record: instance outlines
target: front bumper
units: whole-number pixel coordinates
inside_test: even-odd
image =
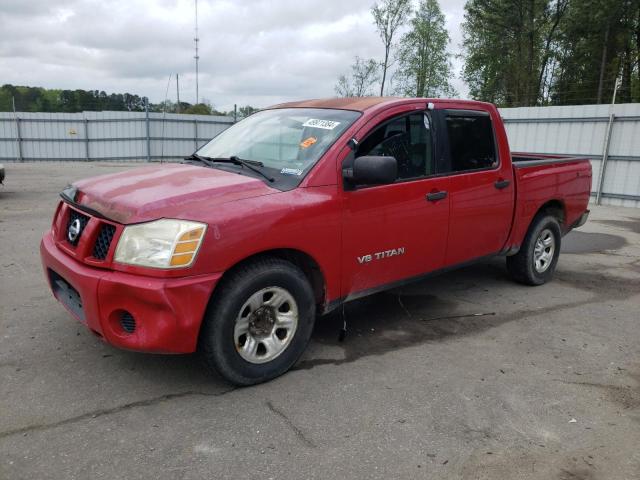
[[[192,353],[196,348],[198,335],[203,316],[211,294],[221,275],[216,274],[176,278],[155,278],[89,267],[72,258],[57,247],[50,231],[43,236],[40,251],[45,274],[55,296],[73,316],[108,343],[120,348],[150,352],[173,353]],[[133,323],[125,314],[133,318]]]

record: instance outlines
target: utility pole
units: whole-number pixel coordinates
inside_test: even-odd
[[[199,104],[199,77],[199,48],[198,25],[198,10],[197,8],[198,4],[197,0],[195,0],[195,36],[194,40],[195,44],[195,53],[194,60],[195,58],[196,81],[196,105]]]
[[[176,88],[177,98],[176,113],[180,113],[180,106],[179,87],[179,75],[180,74],[176,73]]]

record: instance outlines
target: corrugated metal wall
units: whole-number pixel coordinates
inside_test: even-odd
[[[605,204],[640,207],[640,104],[619,104],[614,106],[603,105],[532,107],[501,109],[512,151],[521,152],[575,155],[590,158],[593,169],[593,178],[592,191],[595,196],[600,184],[600,175],[608,130],[610,127],[610,136],[604,180],[602,186],[601,203]],[[614,122],[610,123],[610,114]]]
[[[0,161],[39,161],[62,160],[89,161],[93,160],[154,161],[162,160],[173,161],[181,159],[231,125],[234,119],[228,117],[168,114],[137,112],[87,112],[70,114],[58,113],[17,113],[17,122],[13,113],[0,112]],[[584,156],[591,159],[594,173],[592,190],[595,194],[599,186],[599,178],[608,130],[610,128],[608,159],[602,187],[602,203],[640,207],[640,104],[621,104],[613,106],[598,105],[501,109],[512,150],[533,153],[566,154]],[[610,114],[614,119],[610,125]]]
[[[67,160],[76,161],[109,160],[136,161],[179,160],[233,124],[233,118],[217,116],[171,114],[136,112],[108,112],[57,113],[34,113],[20,112],[15,114],[0,111],[0,161],[34,161]]]

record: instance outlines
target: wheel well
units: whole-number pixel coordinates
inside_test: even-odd
[[[566,233],[567,230],[565,226],[565,205],[559,200],[550,200],[542,205],[530,220],[525,233],[524,234],[520,244],[511,245],[504,253],[507,257],[516,255],[520,250],[521,244],[534,223],[536,218],[541,215],[550,215],[556,218],[559,222],[562,233]]]
[[[240,261],[227,270],[223,275],[220,281],[222,281],[233,271],[241,266],[259,259],[270,257],[271,258],[279,258],[290,262],[300,268],[308,280],[314,293],[316,305],[322,305],[325,300],[325,281],[324,276],[317,262],[309,255],[299,250],[291,249],[274,249],[255,254]]]
[[[560,224],[562,229],[566,228],[565,227],[565,206],[561,201],[557,200],[551,200],[542,205],[536,214],[536,216],[542,213],[548,214],[553,216],[557,219]]]

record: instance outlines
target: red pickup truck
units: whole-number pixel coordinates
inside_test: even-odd
[[[310,339],[315,318],[351,300],[491,256],[504,254],[509,272],[519,282],[537,286],[551,279],[558,259],[562,235],[586,222],[591,183],[591,164],[584,159],[511,154],[499,112],[492,104],[469,101],[424,99],[363,98],[316,100],[283,104],[256,113],[218,135],[181,164],[154,165],[80,181],[64,190],[50,229],[40,243],[45,273],[55,297],[94,333],[116,347],[150,352],[183,353],[199,351],[206,363],[233,384],[246,385],[266,381],[284,373],[297,361]]]

